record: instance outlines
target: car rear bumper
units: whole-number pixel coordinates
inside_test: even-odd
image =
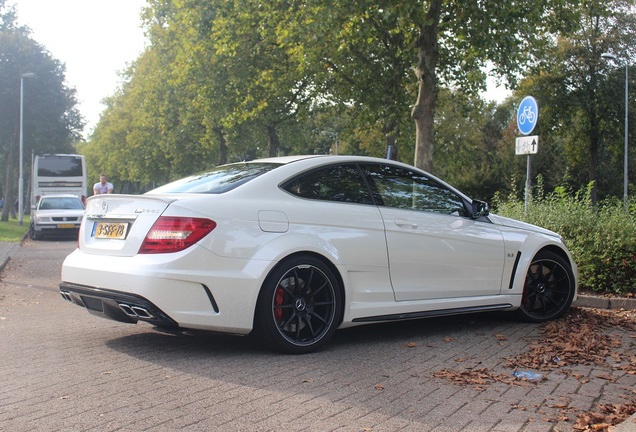
[[[62,281],[60,287],[63,297],[97,315],[123,322],[152,321],[144,316],[144,308],[157,320],[162,314],[151,312],[156,309],[160,311],[180,328],[246,334],[252,330],[255,309],[258,293],[271,262],[225,258],[217,256],[202,247],[194,246],[184,251],[168,254],[138,254],[130,257],[87,254],[77,249],[65,258],[62,268]],[[125,308],[128,303],[142,308]],[[130,313],[139,310],[140,314]]]

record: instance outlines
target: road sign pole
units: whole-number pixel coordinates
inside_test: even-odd
[[[524,209],[524,213],[527,214],[530,195],[531,182],[530,178],[531,172],[531,161],[529,153],[527,156],[527,162],[526,177],[525,188]]]
[[[527,214],[530,197],[531,179],[530,181],[531,169],[531,163],[530,154],[536,154],[538,150],[538,136],[528,136],[534,129],[537,123],[539,114],[539,108],[536,100],[531,96],[525,96],[519,105],[517,111],[517,126],[519,130],[524,137],[517,138],[516,143],[516,154],[527,154],[527,163],[525,188],[524,209],[525,214]]]

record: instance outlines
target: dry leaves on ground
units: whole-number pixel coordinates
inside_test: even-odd
[[[543,337],[530,345],[529,351],[508,359],[508,367],[530,368],[545,371],[578,364],[589,365],[593,364],[598,365],[608,366],[607,359],[612,358],[619,368],[627,373],[636,374],[636,358],[631,354],[619,351],[621,340],[607,331],[616,328],[631,330],[636,330],[636,322],[628,312],[591,309],[573,308],[564,318],[543,324],[542,329]]]
[[[433,376],[437,378],[442,378],[461,385],[472,385],[477,390],[483,390],[486,386],[495,382],[500,382],[512,385],[518,385],[523,386],[530,385],[527,380],[518,380],[513,376],[509,374],[497,374],[493,373],[487,368],[464,370],[459,371],[446,369],[434,373]]]
[[[610,431],[611,427],[620,423],[636,412],[636,401],[624,404],[607,404],[599,406],[600,412],[587,412],[579,415],[576,423],[572,426],[575,431]]]
[[[506,367],[511,370],[526,369],[549,371],[561,368],[565,374],[575,377],[583,383],[588,382],[590,378],[575,374],[565,367],[577,365],[598,365],[623,371],[628,374],[636,374],[636,354],[621,350],[621,338],[612,333],[612,329],[636,331],[636,316],[633,311],[625,311],[572,308],[564,318],[543,324],[541,328],[542,337],[530,345],[528,351],[507,359]],[[578,415],[574,429],[582,431],[609,431],[611,427],[623,421],[636,412],[636,402],[629,402],[625,404],[611,404],[599,406],[599,412],[587,412]],[[510,385],[536,385],[509,375],[493,373],[486,368],[463,370],[443,370],[433,374],[438,378],[443,378],[460,385],[474,386],[476,390],[482,390],[489,385],[498,382]],[[598,375],[593,378],[615,380],[610,375]],[[505,335],[497,334],[496,338],[500,341],[505,340]]]

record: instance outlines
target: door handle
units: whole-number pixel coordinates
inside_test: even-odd
[[[414,222],[406,220],[397,219],[394,221],[397,226],[403,228],[414,229],[418,228],[418,225]]]

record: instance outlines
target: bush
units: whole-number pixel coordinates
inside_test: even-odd
[[[562,235],[579,268],[579,284],[581,289],[598,292],[624,295],[636,293],[636,224],[633,207],[626,211],[622,202],[615,199],[605,201],[594,207],[589,198],[590,187],[575,194],[569,193],[563,188],[558,188],[548,196],[543,195],[540,181],[526,212],[523,203],[513,197],[503,200],[497,196],[494,201],[496,213],[544,227]]]

